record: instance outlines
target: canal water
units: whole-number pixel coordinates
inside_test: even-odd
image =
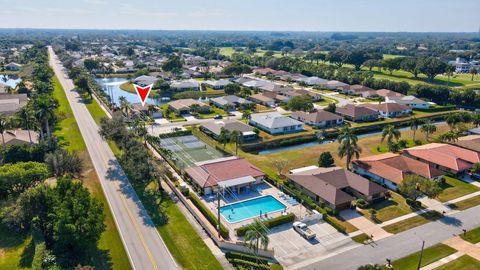
[[[319,142],[317,141],[305,143],[297,145],[284,147],[276,148],[265,150],[258,152],[259,155],[265,155],[286,151],[306,148],[319,145],[322,144],[326,144],[334,142],[334,140],[326,140]],[[356,137],[361,138],[372,136],[379,135],[383,134],[382,133],[382,131],[378,131],[376,132],[372,132],[360,134]],[[441,122],[434,122],[431,124],[438,125],[446,124],[447,123],[443,121]],[[409,127],[398,128],[399,131],[403,131],[408,130],[411,128]]]

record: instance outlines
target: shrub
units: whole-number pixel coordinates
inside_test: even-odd
[[[207,219],[210,223],[212,225],[216,228],[218,224],[217,218],[214,215],[199,199],[197,196],[192,193],[190,195],[190,199],[192,202],[202,213]],[[223,238],[229,238],[229,230],[222,224],[220,224],[220,233]]]
[[[295,217],[294,213],[289,213],[289,214],[282,216],[277,217],[269,220],[262,221],[262,222],[266,227],[268,229],[285,224],[294,221]],[[251,226],[247,225],[236,229],[236,235],[240,237],[244,236]]]
[[[364,199],[357,199],[356,202],[356,206],[362,209],[366,208],[368,204]]]
[[[324,215],[323,218],[324,220],[340,232],[344,234],[346,234],[346,227],[344,225],[340,224],[329,216],[328,215]]]
[[[269,270],[271,268],[267,265],[263,264],[258,264],[254,262],[238,259],[230,259],[232,260],[228,260],[234,265],[238,265],[246,267],[246,268],[261,269]]]
[[[255,262],[259,264],[263,264],[267,265],[268,263],[268,259],[263,257],[258,257],[250,254],[237,252],[226,252],[225,257],[229,260],[235,259],[239,259],[241,260]]]

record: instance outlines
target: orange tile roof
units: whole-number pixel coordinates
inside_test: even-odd
[[[406,175],[410,174],[414,174],[422,176],[426,178],[434,178],[443,175],[442,172],[428,164],[402,155],[391,153],[387,153],[363,158],[353,161],[354,164],[372,173],[397,184],[401,183]]]
[[[464,171],[470,169],[474,163],[480,162],[480,153],[453,145],[437,143],[428,144],[419,146],[406,149],[403,150],[403,152],[412,156],[431,162],[450,169],[457,172]]]

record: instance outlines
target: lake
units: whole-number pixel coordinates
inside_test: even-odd
[[[120,103],[119,98],[123,95],[127,100],[128,102],[133,103],[139,103],[140,100],[137,94],[131,93],[121,89],[120,85],[128,81],[127,79],[123,78],[117,78],[112,77],[108,78],[96,78],[97,82],[108,95],[109,91],[113,98],[114,103],[118,106]],[[160,104],[161,102],[150,98],[145,102],[148,104]]]

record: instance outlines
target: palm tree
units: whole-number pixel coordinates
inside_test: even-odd
[[[472,122],[476,127],[480,127],[480,112],[479,114],[475,114],[472,118]]]
[[[119,98],[120,106],[120,110],[125,112],[127,119],[129,118],[130,102],[124,96],[120,96]]]
[[[147,110],[149,114],[149,115],[153,120],[153,114],[156,110],[157,112],[157,109],[155,105],[150,104],[149,106],[148,104]]]
[[[138,118],[136,118],[132,125],[132,129],[135,135],[143,138],[145,143],[146,143],[146,141],[145,137],[148,133],[146,128],[145,126],[145,122],[141,120]]]
[[[410,128],[413,132],[413,141],[417,140],[416,139],[416,132],[421,124],[421,120],[415,117],[412,117],[410,120]]]
[[[226,148],[226,145],[229,141],[230,136],[230,132],[224,128],[222,126],[219,136],[218,141],[222,144],[224,149]]]
[[[235,152],[237,156],[238,154],[238,146],[240,145],[243,138],[243,136],[241,132],[237,130],[232,130],[234,131],[230,132],[230,141],[231,143],[235,143]]]
[[[427,122],[421,126],[421,130],[424,134],[425,132],[425,136],[427,140],[428,141],[429,141],[430,135],[434,133],[437,129],[436,126],[429,121]]]
[[[35,130],[36,128],[37,121],[35,117],[34,116],[35,112],[34,112],[32,107],[30,106],[25,106],[18,112],[18,116],[22,119],[22,123],[23,125],[27,130],[29,138],[30,144],[34,144],[33,143],[31,135],[31,130]]]
[[[51,146],[51,133],[50,126],[51,122],[55,119],[55,110],[58,106],[57,102],[52,98],[46,95],[36,98],[33,104],[34,108],[36,117],[39,122],[43,124],[47,134],[47,138],[49,146]]]
[[[359,147],[357,143],[358,141],[358,137],[354,134],[353,129],[348,126],[346,126],[341,129],[337,139],[340,144],[338,151],[338,154],[340,158],[346,157],[346,165],[348,170],[350,165],[353,156],[354,157],[359,158],[361,152],[361,148]]]
[[[382,143],[385,139],[386,137],[387,145],[389,146],[389,150],[391,150],[391,146],[394,144],[394,140],[398,141],[399,137],[400,139],[401,134],[399,130],[394,127],[396,126],[390,125],[386,125],[383,129],[382,134],[381,141]]]
[[[4,132],[7,131],[10,126],[10,123],[8,118],[4,115],[1,115],[0,113],[0,132],[2,139],[2,145],[4,149],[5,150],[6,150],[6,146],[4,136]]]
[[[249,226],[249,228],[245,234],[245,241],[247,242],[247,246],[251,247],[254,251],[255,255],[258,256],[258,253],[260,246],[264,248],[266,250],[268,246],[269,242],[268,232],[266,227],[262,222],[257,219]]]
[[[446,122],[448,125],[451,131],[454,129],[457,124],[461,122],[461,118],[460,118],[459,114],[449,114],[447,118],[446,117]]]
[[[251,117],[251,113],[252,115],[251,111],[247,110],[243,112],[242,115],[242,119],[249,120]]]
[[[473,81],[475,76],[478,74],[478,70],[476,68],[472,68],[470,72],[472,76],[471,79]]]
[[[441,134],[438,139],[442,142],[446,142],[453,143],[457,141],[459,136],[459,134],[457,132],[449,131],[448,132]]]

